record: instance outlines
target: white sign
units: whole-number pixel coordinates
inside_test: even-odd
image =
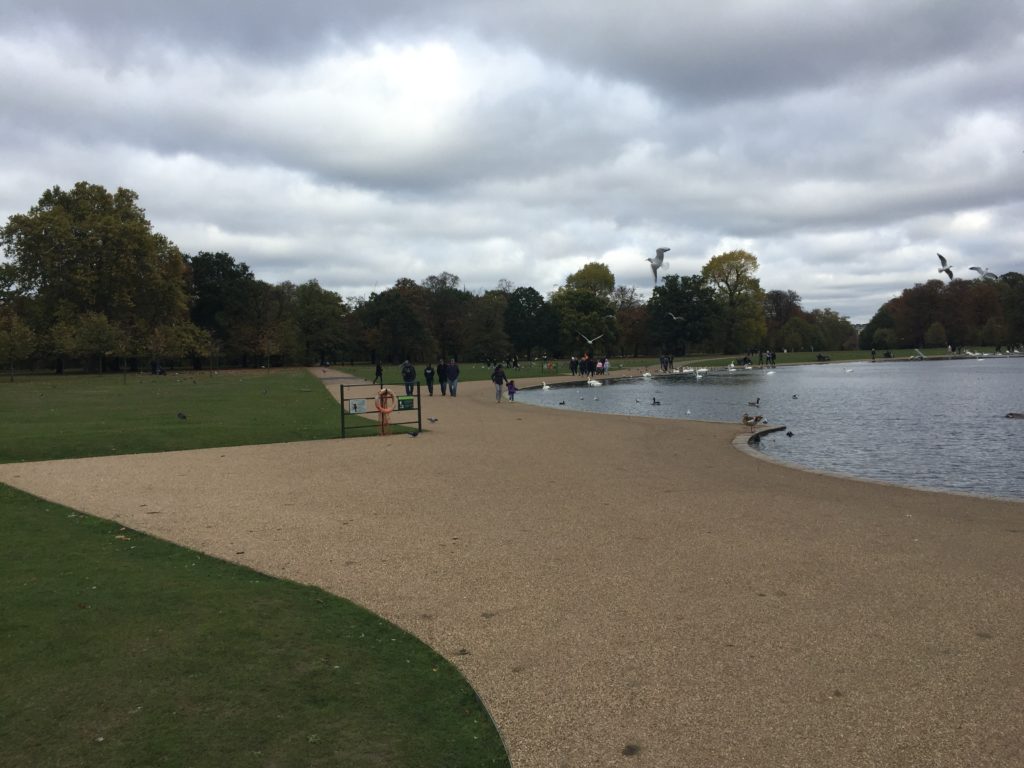
[[[349,401],[349,411],[354,414],[366,412],[366,399],[353,399]]]

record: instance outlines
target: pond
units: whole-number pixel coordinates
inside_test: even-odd
[[[604,380],[601,387],[589,387],[582,381],[519,392],[517,399],[538,405],[607,413],[739,423],[744,413],[763,416],[768,425],[785,425],[787,430],[763,436],[758,447],[767,455],[805,467],[934,490],[956,491],[1024,500],[1024,419],[1006,419],[1007,412],[1024,412],[1024,357],[995,356],[958,360],[889,361],[790,366],[768,369],[714,369],[705,373],[657,374],[649,378]]]

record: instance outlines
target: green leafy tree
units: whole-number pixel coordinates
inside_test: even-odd
[[[356,310],[365,330],[364,343],[369,344],[370,355],[388,362],[399,362],[405,359],[416,360],[432,359],[437,353],[438,345],[430,330],[428,311],[428,294],[425,288],[408,279],[402,278],[392,287],[378,294],[372,294],[366,302]],[[460,350],[453,349],[448,352],[449,356],[456,356]]]
[[[295,310],[297,323],[301,334],[305,360],[317,360],[322,364],[340,357],[346,345],[346,317],[348,309],[340,295],[322,288],[316,280],[312,280],[297,287],[295,291]]]
[[[153,231],[133,191],[121,188],[111,194],[101,186],[80,182],[69,191],[56,187],[46,191],[28,213],[12,215],[0,233],[0,240],[13,272],[13,290],[33,297],[31,323],[37,331],[48,330],[57,318],[96,312],[106,317],[110,324],[122,330],[134,326],[149,329],[182,321],[188,305],[184,281],[185,263],[182,254],[166,238]]]
[[[537,348],[550,346],[546,343],[557,332],[553,325],[554,315],[540,293],[533,288],[521,287],[513,290],[508,296],[505,314],[505,329],[512,347],[515,352],[529,358]]]
[[[857,331],[851,322],[845,317],[828,308],[814,310],[806,317],[815,330],[814,343],[814,348],[821,350],[840,350],[856,348],[857,340]]]
[[[506,294],[500,291],[489,291],[482,296],[475,297],[468,303],[465,330],[465,352],[467,359],[490,360],[504,359],[510,347],[510,341],[505,329],[505,319],[508,301]]]
[[[613,274],[607,266],[598,262],[592,262],[585,265],[579,270],[566,278],[565,287],[569,289],[593,293],[604,298],[610,297],[615,287],[615,279]]]
[[[422,284],[426,292],[425,301],[426,310],[424,318],[438,353],[445,358],[452,358],[465,346],[466,312],[473,295],[460,287],[460,278],[448,271],[427,277]]]
[[[652,297],[648,304],[651,332],[660,347],[659,351],[686,356],[689,345],[701,343],[709,339],[719,312],[715,291],[702,276],[665,275],[660,285],[654,288]]]
[[[587,351],[598,354],[603,354],[614,349],[616,337],[616,331],[614,307],[607,297],[592,291],[568,287],[562,287],[551,296],[551,305],[557,315],[560,333],[554,354],[560,356]],[[592,347],[584,340],[584,336],[596,341]]]
[[[0,358],[8,367],[12,383],[16,363],[27,360],[36,351],[37,339],[35,334],[26,322],[8,307],[0,313]]]
[[[750,349],[758,345],[765,336],[764,297],[759,281],[755,276],[758,266],[757,257],[745,251],[737,250],[713,256],[703,268],[701,275],[715,291],[719,306],[718,342],[724,352],[735,352]]]

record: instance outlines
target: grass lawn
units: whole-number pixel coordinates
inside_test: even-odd
[[[27,766],[508,766],[503,746],[486,712],[458,671],[418,640],[347,601],[315,589],[275,579],[0,486],[0,766]],[[334,437],[339,433],[338,406],[319,382],[303,371],[275,370],[206,376],[129,377],[125,385],[120,376],[25,377],[0,385],[0,423],[4,424],[3,462]]]
[[[318,381],[302,369],[273,369],[269,371],[226,372],[211,376],[207,374],[154,376],[146,374],[129,375],[125,384],[121,374],[17,377],[13,383],[0,382],[0,423],[4,424],[4,440],[0,442],[0,463],[64,458],[254,444],[339,437],[339,405]]]

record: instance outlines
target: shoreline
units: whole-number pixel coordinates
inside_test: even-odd
[[[948,766],[1007,765],[1024,751],[1024,605],[1024,502],[915,490],[754,460],[732,445],[742,425],[594,414],[496,402],[491,382],[462,382],[457,399],[424,396],[424,413],[438,420],[419,436],[295,443],[0,466],[0,480],[37,495],[280,577],[313,584],[359,603],[421,638],[458,666],[491,712],[516,768],[590,764],[858,766],[877,764]]]

